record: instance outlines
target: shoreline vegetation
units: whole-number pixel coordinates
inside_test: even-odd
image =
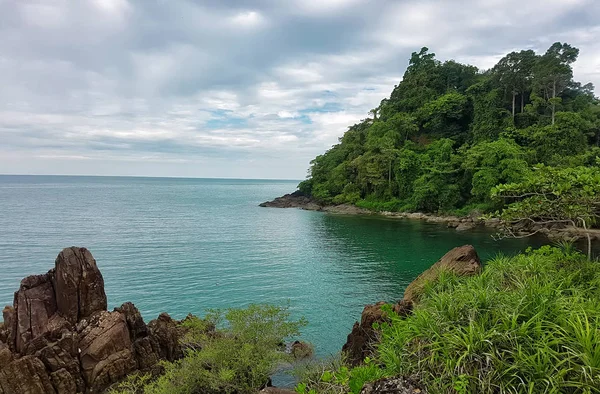
[[[591,84],[583,84],[573,79],[573,67],[580,50],[566,43],[556,42],[544,53],[524,50],[509,53],[488,71],[450,60],[441,63],[426,47],[412,54],[402,80],[378,106],[369,111],[369,116],[348,128],[337,144],[311,161],[307,179],[300,183],[297,191],[261,206],[297,207],[328,212],[361,214],[375,212],[391,217],[417,218],[447,223],[461,231],[476,224],[500,229],[501,236],[520,237],[541,233],[555,239],[570,240],[584,237],[590,258],[592,238],[598,239],[600,219],[600,103]]]
[[[464,216],[438,214],[418,212],[406,212],[376,211],[349,204],[342,204],[336,205],[323,203],[298,191],[278,197],[271,201],[263,202],[258,206],[270,208],[291,208],[335,214],[352,215],[373,215],[388,218],[422,220],[431,223],[444,224],[459,231],[467,231],[483,227],[490,229],[498,230],[498,237],[504,237],[506,224],[498,218],[491,217],[486,219],[481,212],[476,211]],[[553,241],[562,241],[573,242],[586,239],[588,234],[593,241],[600,242],[600,229],[592,228],[585,229],[562,223],[558,223],[551,227],[539,225],[522,227],[515,225],[511,228],[513,236],[520,237],[528,236],[533,232],[544,236]],[[520,226],[526,226],[523,222]]]

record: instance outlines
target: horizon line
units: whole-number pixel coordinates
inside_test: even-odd
[[[225,177],[204,177],[182,176],[159,176],[137,175],[93,175],[59,174],[10,174],[0,173],[0,176],[37,176],[60,177],[97,177],[140,178],[169,179],[202,179],[225,180],[252,180],[275,181],[302,181],[301,179],[279,178],[247,178]]]

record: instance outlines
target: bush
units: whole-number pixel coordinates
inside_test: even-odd
[[[291,321],[287,308],[265,305],[252,305],[245,309],[230,309],[223,311],[212,310],[205,319],[189,318],[182,323],[188,330],[183,342],[195,344],[180,361],[163,363],[164,373],[150,383],[144,374],[142,379],[134,377],[127,380],[112,392],[156,394],[200,393],[207,394],[238,394],[255,393],[267,384],[270,376],[281,362],[290,357],[281,350],[285,339],[299,334],[299,329],[306,324],[306,320]],[[216,331],[209,328],[218,327]]]

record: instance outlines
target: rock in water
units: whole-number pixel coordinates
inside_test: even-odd
[[[0,324],[0,394],[74,393],[99,393],[137,369],[148,370],[163,358],[171,361],[183,355],[179,341],[178,323],[163,313],[147,327],[136,307],[129,302],[112,312],[108,312],[103,278],[92,255],[87,249],[72,247],[63,250],[56,259],[55,268],[43,275],[35,275],[24,278],[15,294],[13,306],[6,306],[3,311],[4,324]]]
[[[461,276],[477,275],[481,270],[482,266],[478,255],[473,246],[469,245],[466,245],[452,249],[448,252],[437,262],[431,267],[418,276],[414,281],[409,284],[405,290],[404,297],[404,301],[417,302],[423,291],[426,284],[436,280],[439,276],[440,272],[445,271]]]

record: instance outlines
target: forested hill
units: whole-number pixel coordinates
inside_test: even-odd
[[[521,182],[532,175],[532,168],[540,164],[556,167],[600,166],[600,106],[591,84],[584,85],[573,80],[572,64],[577,60],[579,50],[567,44],[555,43],[542,55],[530,50],[509,53],[490,70],[482,71],[473,66],[450,61],[441,62],[425,48],[413,53],[402,81],[393,90],[389,98],[383,99],[378,107],[370,111],[370,117],[350,127],[336,145],[312,161],[308,179],[299,184],[300,190],[318,200],[335,204],[348,203],[377,210],[467,213],[472,210],[487,211],[500,208],[503,202],[492,199],[490,191],[495,185]]]

